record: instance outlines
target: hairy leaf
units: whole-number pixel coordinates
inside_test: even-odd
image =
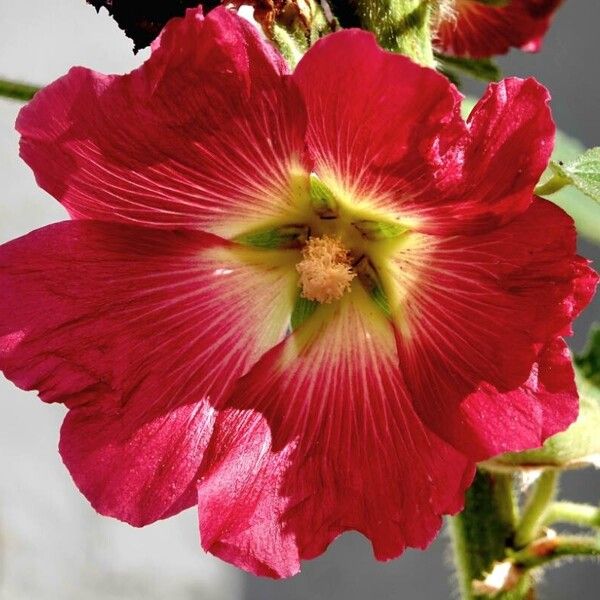
[[[561,175],[568,178],[573,185],[589,197],[600,202],[600,147],[596,147],[586,151],[576,159],[568,164],[556,164],[554,167]]]

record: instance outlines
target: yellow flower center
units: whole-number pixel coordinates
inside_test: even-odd
[[[330,303],[341,298],[350,288],[352,280],[357,276],[350,263],[349,253],[339,237],[334,237],[327,235],[310,237],[302,251],[302,260],[295,266],[301,277],[299,283],[302,290],[301,294],[304,298],[322,303]]]

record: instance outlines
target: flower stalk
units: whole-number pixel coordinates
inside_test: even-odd
[[[600,536],[576,536],[564,535],[544,538],[537,540],[523,549],[511,555],[511,562],[523,568],[530,569],[543,566],[567,558],[600,558]]]
[[[537,186],[535,190],[535,194],[539,196],[547,196],[555,193],[559,191],[571,183],[570,180],[561,175],[556,173],[547,181]]]
[[[478,472],[473,485],[467,493],[464,511],[451,519],[450,528],[456,567],[462,600],[474,600],[493,597],[497,600],[533,600],[536,596],[533,570],[566,558],[600,558],[600,535],[558,535],[546,527],[558,522],[591,528],[600,528],[600,507],[570,502],[554,502],[558,486],[559,470],[545,470],[534,484],[521,515],[515,496],[512,475],[482,471]]]
[[[548,508],[556,496],[558,480],[558,472],[554,470],[546,470],[540,476],[534,485],[533,489],[528,499],[521,518],[516,529],[515,540],[516,547],[523,547],[537,538],[544,525]]]
[[[563,501],[551,504],[546,512],[544,520],[544,525],[549,526],[558,523],[565,523],[575,525],[582,527],[596,528],[600,528],[600,507],[587,504],[582,504],[571,502]]]

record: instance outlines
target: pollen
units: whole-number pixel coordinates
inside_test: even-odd
[[[310,238],[302,250],[302,260],[295,266],[300,275],[300,283],[302,297],[322,303],[330,303],[341,298],[345,292],[349,291],[351,282],[356,276],[351,267],[348,251],[339,238],[324,235]]]

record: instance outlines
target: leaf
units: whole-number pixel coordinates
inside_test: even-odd
[[[547,199],[559,206],[572,217],[579,233],[593,242],[600,243],[600,204],[591,198],[579,187],[568,185],[556,193],[548,195]],[[564,171],[567,177],[571,176],[565,171],[578,162],[578,157],[587,154],[584,147],[580,142],[560,131],[556,132],[556,142],[552,156],[554,168],[558,167]],[[555,175],[552,167],[548,167],[541,180],[542,182],[547,181]],[[595,148],[597,158],[599,153],[597,148]]]
[[[477,79],[488,81],[499,81],[502,75],[500,69],[492,60],[487,58],[481,59],[477,59],[449,56],[436,53],[436,58],[441,65],[443,71],[447,73],[452,79],[459,78],[460,74],[465,74]]]
[[[555,468],[566,469],[583,467],[592,464],[600,468],[600,326],[596,325],[592,329],[588,345],[584,353],[574,359],[576,380],[580,398],[580,413],[577,421],[565,431],[548,439],[542,448],[518,453],[511,453],[500,456],[485,462],[483,466],[492,470],[499,470]]]
[[[586,151],[574,161],[566,165],[562,164],[555,165],[554,168],[562,175],[569,178],[574,186],[591,198],[600,203],[600,147],[596,147]]]

